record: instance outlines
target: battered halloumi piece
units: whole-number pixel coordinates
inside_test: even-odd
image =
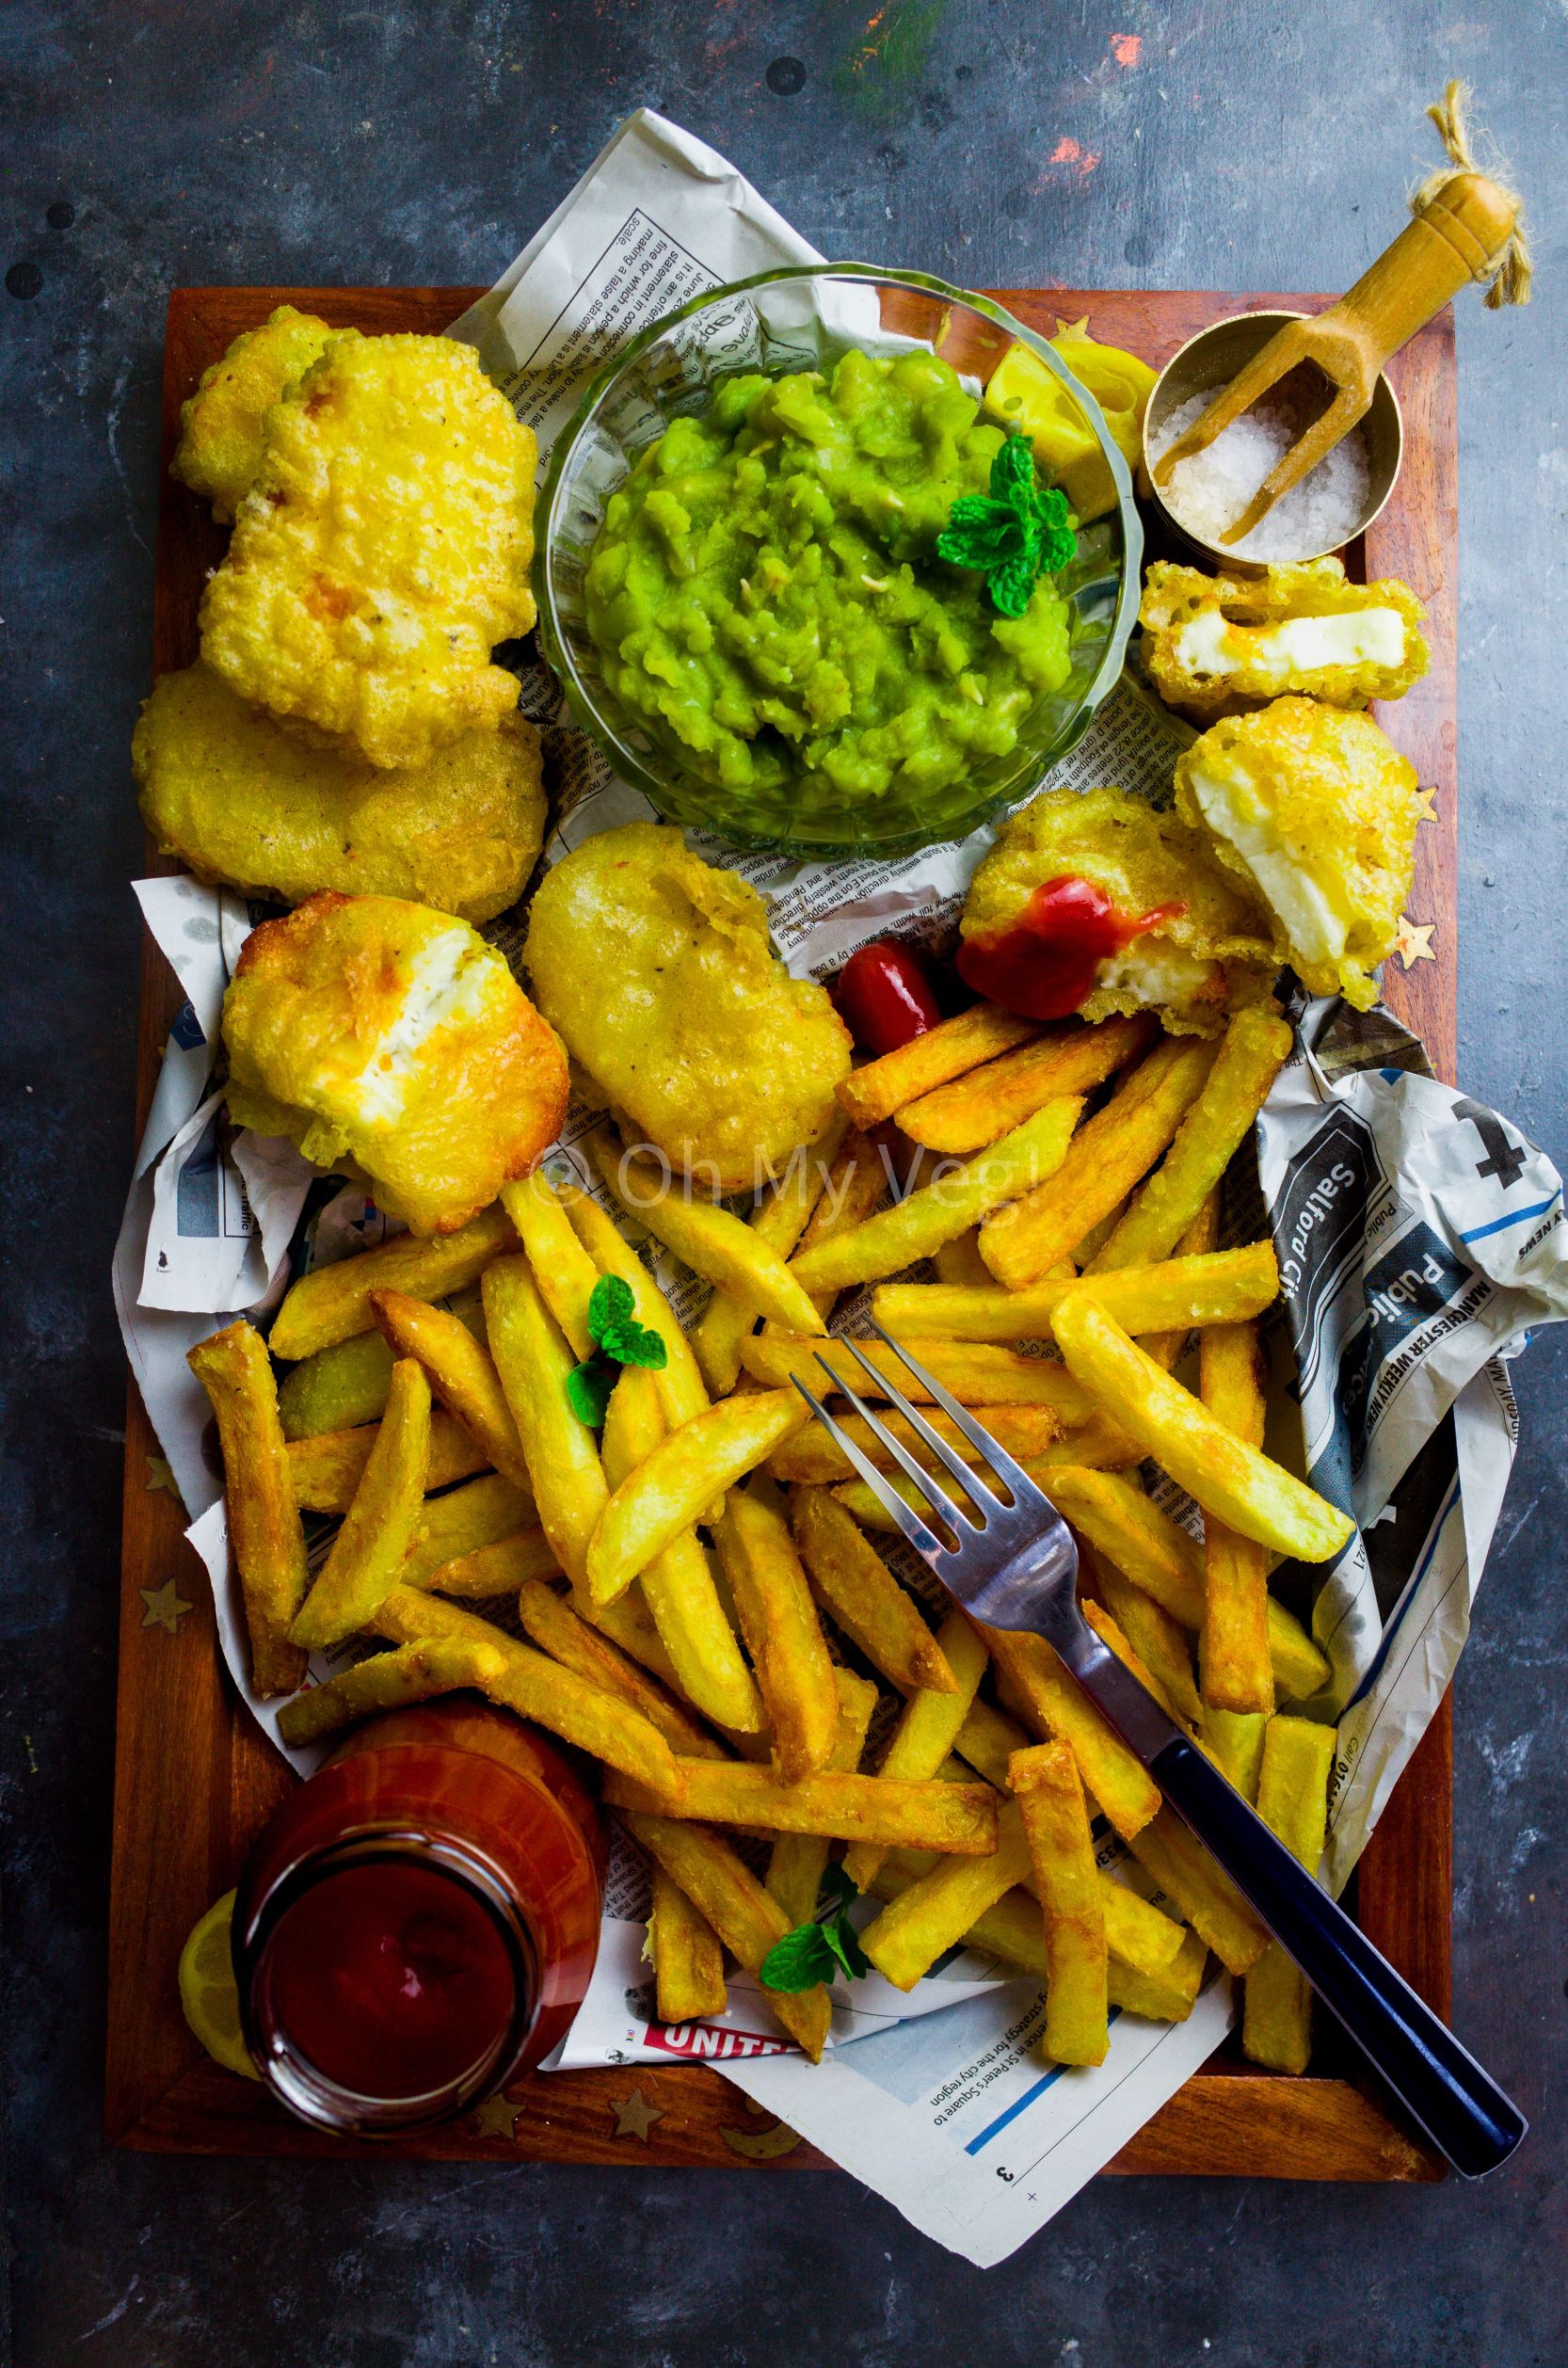
[[[334,333],[328,323],[285,304],[277,309],[264,325],[237,336],[220,360],[203,371],[197,392],[181,406],[181,440],[169,467],[171,474],[211,502],[215,520],[228,524],[258,472],[262,460],[264,414],[320,357]]]
[[[521,715],[507,715],[498,728],[467,732],[424,763],[387,771],[309,745],[240,699],[200,664],[157,680],[132,738],[132,763],[144,818],[162,849],[200,877],[294,905],[319,889],[404,897],[477,923],[498,915],[520,897],[540,848],[546,810],[538,734]]]
[[[517,703],[517,678],[489,661],[493,645],[527,632],[536,614],[529,588],[536,443],[467,347],[442,337],[365,337],[350,330],[335,337],[318,362],[266,413],[261,470],[240,504],[228,554],[207,586],[200,611],[202,658],[239,694],[287,722],[355,745],[371,764],[386,767],[422,762],[467,730],[492,727]]]
[[[746,1190],[785,1169],[792,1152],[820,1134],[835,1111],[835,1088],[850,1069],[850,1038],[822,986],[792,978],[772,952],[764,905],[756,889],[735,872],[712,868],[689,851],[679,829],[635,824],[590,838],[554,867],[533,898],[524,960],[541,1010],[621,1112],[628,1141],[640,1132],[674,1164],[723,1192]]]
[[[1205,834],[1125,791],[1110,788],[1090,792],[1043,791],[1007,823],[972,880],[960,925],[964,942],[995,936],[1021,920],[1036,890],[1059,879],[1084,878],[1128,919],[1158,912],[1157,922],[1096,966],[1092,991],[1078,1007],[1090,1021],[1153,1009],[1171,1033],[1218,1034],[1233,1011],[1266,998],[1279,966],[1272,951],[1269,920],[1256,901],[1215,861]]]
[[[295,1139],[308,1160],[364,1181],[383,1208],[422,1235],[454,1232],[488,1205],[505,1182],[526,1174],[558,1132],[568,1096],[565,1056],[552,1032],[520,989],[504,959],[463,921],[402,900],[328,893],[313,896],[289,917],[263,924],[247,939],[223,1005],[223,1035],[230,1061],[228,1105],[236,1123]]]
[[[1217,722],[1181,755],[1176,772],[1177,810],[1189,824],[1207,832],[1221,861],[1260,895],[1272,917],[1275,951],[1316,994],[1341,992],[1356,1009],[1368,1009],[1377,998],[1372,972],[1392,948],[1413,878],[1416,828],[1430,813],[1432,792],[1420,790],[1416,770],[1368,717],[1299,697],[1282,697],[1258,712]]]
[[[1427,671],[1430,652],[1419,628],[1425,611],[1411,588],[1394,578],[1361,586],[1348,581],[1339,559],[1329,557],[1307,563],[1269,567],[1259,578],[1211,577],[1197,569],[1156,562],[1148,571],[1139,616],[1144,631],[1144,653],[1150,680],[1166,703],[1207,721],[1284,694],[1303,694],[1343,708],[1400,696]]]

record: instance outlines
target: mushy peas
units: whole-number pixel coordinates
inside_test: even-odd
[[[610,501],[586,569],[586,619],[611,692],[691,772],[731,792],[776,792],[794,778],[809,803],[813,777],[838,798],[919,802],[987,760],[1008,756],[1037,700],[1061,687],[1069,674],[1068,605],[1048,574],[1040,577],[1021,617],[999,616],[979,572],[941,561],[936,548],[957,497],[985,493],[1003,429],[985,424],[952,367],[926,350],[885,360],[851,350],[830,372],[738,376],[721,387],[703,417],[676,419]]]

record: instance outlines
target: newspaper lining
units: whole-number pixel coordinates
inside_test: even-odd
[[[1333,1683],[1306,1713],[1339,1720],[1325,1880],[1339,1890],[1452,1675],[1512,1460],[1514,1412],[1503,1364],[1534,1322],[1568,1314],[1560,1181],[1547,1160],[1503,1121],[1428,1077],[1419,1047],[1386,1016],[1312,1005],[1258,1127],[1259,1178],[1284,1275],[1283,1320],[1301,1364],[1300,1407],[1285,1407],[1307,1476],[1362,1526],[1336,1568],[1275,1576],[1332,1660]],[[668,2031],[654,2022],[642,1947],[646,1873],[618,1841],[597,1974],[560,2063],[708,2059],[950,2248],[981,2264],[1001,2260],[1060,2208],[1212,2053],[1233,2017],[1227,1978],[1214,1974],[1185,2024],[1117,2016],[1105,2066],[1064,2072],[1038,2056],[1039,1994],[983,1959],[961,1955],[904,1997],[878,1980],[836,1990],[834,2044],[816,2069],[781,2039],[751,1981],[736,1976],[724,2020]],[[216,1481],[200,1452],[207,1405],[184,1359],[218,1316],[275,1307],[313,1176],[290,1144],[233,1133],[212,1084],[222,994],[254,915],[240,897],[183,879],[137,883],[142,911],[188,998],[170,1034],[116,1250],[114,1288],[128,1356],[215,1588],[220,1640],[236,1684],[276,1743],[276,1710],[249,1695],[245,1627]],[[775,265],[821,260],[721,156],[648,111],[632,117],[490,294],[455,324],[549,448],[592,373],[639,328],[701,291]],[[777,950],[797,976],[833,970],[857,944],[891,930],[940,939],[990,839],[984,834],[888,863],[806,864],[692,840],[707,857],[740,869],[765,895]],[[650,809],[569,724],[543,668],[524,677],[522,705],[543,729],[556,806],[545,859]],[[1051,783],[1084,788],[1112,781],[1163,804],[1185,728],[1158,708],[1128,673]],[[385,1225],[346,1191],[314,1223],[313,1255],[346,1255]],[[555,1155],[592,1186],[571,1148],[598,1113],[574,1107]],[[659,1270],[688,1321],[705,1294],[668,1261]],[[488,933],[512,954],[521,931],[510,915]],[[1123,1879],[1139,1879],[1112,1839],[1104,1851]]]

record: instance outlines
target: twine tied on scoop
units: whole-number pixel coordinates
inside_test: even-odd
[[[1438,132],[1452,168],[1434,168],[1413,192],[1409,200],[1412,215],[1419,217],[1459,172],[1482,171],[1512,196],[1488,135],[1476,136],[1488,155],[1485,164],[1478,162],[1465,115],[1472,96],[1467,86],[1455,78],[1448,83],[1443,97],[1425,111]],[[1489,280],[1484,300],[1490,310],[1529,302],[1533,269],[1521,213],[1500,256],[1475,276]]]

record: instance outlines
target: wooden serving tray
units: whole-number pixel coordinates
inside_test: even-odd
[[[221,1664],[206,1576],[184,1541],[181,1507],[152,1480],[156,1443],[133,1384],[127,1420],[105,2107],[109,2138],[138,2149],[184,2152],[543,2160],[604,2164],[821,2166],[824,2158],[700,2066],[633,2067],[525,2077],[501,2101],[442,2134],[385,2147],[335,2139],[295,2121],[264,2090],[208,2061],[184,2023],[174,1975],[190,1926],[236,1878],[257,1833],[296,1779],[240,1707]],[[1456,440],[1452,320],[1446,312],[1391,366],[1406,425],[1403,474],[1389,509],[1347,558],[1353,573],[1402,577],[1427,604],[1432,669],[1384,722],[1436,795],[1434,825],[1420,831],[1408,939],[1384,974],[1387,1000],[1423,1037],[1441,1076],[1454,1080],[1456,781]],[[1109,2167],[1115,2171],[1374,2181],[1437,2180],[1443,2164],[1396,2120],[1328,2032],[1311,2075],[1296,2080],[1256,2074],[1227,2048],[1164,2106]],[[177,289],[168,315],[152,670],[182,668],[197,656],[197,601],[224,540],[200,502],[167,476],[184,399],[234,336],[286,302],[366,331],[441,331],[475,296],[473,289]],[[1392,1798],[1359,1867],[1354,1896],[1362,1928],[1431,2003],[1448,2012],[1450,1971],[1451,1725],[1446,1701]],[[1315,296],[1063,290],[1000,290],[1000,300],[1042,333],[1087,313],[1093,334],[1160,363],[1211,320],[1248,307],[1316,307]],[[181,993],[149,937],[145,942],[138,1047],[138,1133]]]

